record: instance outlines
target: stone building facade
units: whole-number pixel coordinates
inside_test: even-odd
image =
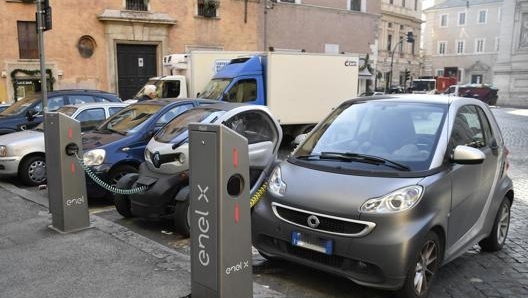
[[[416,78],[422,75],[421,70],[421,59],[420,54],[422,1],[420,0],[381,0],[382,15],[379,28],[379,41],[377,71],[379,78],[377,86],[383,88],[393,86],[409,87],[411,78]],[[414,38],[414,42],[407,42],[407,33],[412,32]],[[409,80],[405,81],[405,71],[410,71],[410,76]]]
[[[494,80],[493,69],[501,43],[500,38],[500,23],[505,20],[503,13],[503,0],[476,0],[472,1],[444,0],[425,10],[426,22],[424,33],[425,67],[425,74],[432,76],[449,76],[444,71],[446,67],[452,70],[461,84],[472,83],[478,83],[493,84]]]
[[[494,69],[494,84],[499,90],[499,99],[506,104],[514,106],[528,107],[528,0],[504,0],[503,11],[503,21],[500,26],[501,32],[500,36],[501,42],[501,46]]]
[[[355,0],[185,0],[95,0],[81,2],[49,0],[52,9],[53,25],[51,30],[44,32],[45,66],[49,84],[48,90],[75,88],[99,89],[118,93],[123,98],[127,98],[151,76],[163,74],[162,57],[169,54],[186,52],[199,49],[237,51],[264,51],[270,48],[291,50],[302,49],[308,52],[339,52],[376,55],[377,27],[381,11],[379,1]],[[39,91],[39,61],[35,27],[35,3],[31,0],[0,0],[0,72],[0,102],[11,102],[26,94]]]

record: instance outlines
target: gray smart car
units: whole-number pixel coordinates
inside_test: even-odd
[[[462,254],[478,242],[485,251],[495,251],[501,249],[506,239],[510,220],[510,209],[514,196],[512,181],[508,176],[508,152],[499,128],[489,107],[479,100],[438,95],[411,95],[407,94],[357,98],[342,103],[306,137],[286,160],[278,164],[271,173],[266,194],[254,208],[252,215],[252,243],[265,258],[284,259],[347,277],[358,284],[397,291],[407,297],[426,297],[438,268]]]

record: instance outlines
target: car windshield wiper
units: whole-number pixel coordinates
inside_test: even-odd
[[[358,153],[328,152],[322,152],[319,154],[299,156],[296,158],[307,159],[311,159],[318,158],[319,160],[330,159],[334,159],[346,161],[351,161],[360,162],[378,165],[384,165],[396,169],[404,171],[410,171],[410,167],[404,164],[377,156],[367,155]]]

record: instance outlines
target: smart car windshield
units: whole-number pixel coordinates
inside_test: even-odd
[[[437,144],[446,113],[445,107],[433,104],[384,100],[379,101],[353,102],[339,107],[308,136],[294,153],[293,157],[309,161],[320,162],[348,162],[347,167],[379,168],[380,164],[385,169],[405,171],[411,170],[418,171],[428,169]]]
[[[213,109],[205,107],[200,108],[195,108],[187,111],[172,120],[165,125],[154,137],[155,140],[159,142],[166,143],[177,142],[187,138],[187,132],[188,124],[193,122],[202,123],[210,123],[226,112],[222,110]]]

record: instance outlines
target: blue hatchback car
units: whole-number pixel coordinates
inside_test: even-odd
[[[0,112],[0,135],[23,130],[32,129],[42,122],[44,118],[42,98],[40,92],[20,100],[10,105],[4,110]],[[49,111],[54,111],[65,105],[72,104],[70,105],[96,102],[120,102],[122,101],[116,94],[98,90],[82,89],[65,89],[63,90],[52,91],[47,93],[47,105]]]
[[[204,104],[214,103],[218,101],[199,99],[158,99],[138,102],[127,107],[115,114],[104,122],[95,130],[86,133],[82,136],[82,140],[84,153],[83,160],[92,175],[96,175],[103,183],[103,187],[87,174],[87,197],[92,198],[100,198],[104,197],[113,198],[113,193],[107,189],[111,186],[115,186],[118,180],[127,173],[134,173],[138,171],[138,167],[144,160],[144,151],[147,144],[153,135],[168,122],[188,109]]]

